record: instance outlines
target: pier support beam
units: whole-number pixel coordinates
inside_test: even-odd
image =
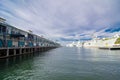
[[[9,49],[8,47],[6,56],[8,57],[9,55]]]
[[[14,49],[14,55],[16,55],[16,49]]]

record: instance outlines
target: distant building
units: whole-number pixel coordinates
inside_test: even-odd
[[[68,47],[82,47],[82,42],[78,41],[74,42],[71,43],[66,45]]]

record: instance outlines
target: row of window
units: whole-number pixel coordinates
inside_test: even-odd
[[[0,24],[0,34],[4,35],[2,36],[3,38],[3,40],[7,38],[8,40],[10,39],[14,40],[12,39],[17,39],[19,42],[19,40],[28,41],[29,42],[30,41],[38,43],[39,42],[43,43],[44,41],[44,43],[55,44],[55,43],[46,39],[40,37],[36,35],[23,31],[14,27],[8,25]],[[9,39],[8,39],[7,35],[10,35]]]

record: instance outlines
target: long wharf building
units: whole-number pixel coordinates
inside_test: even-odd
[[[44,38],[32,33],[33,32],[28,31],[30,32],[24,31],[22,30],[10,25],[5,22],[6,20],[2,18],[0,18],[0,58],[2,58],[12,56],[19,55],[21,54],[34,52],[39,51],[46,50],[58,47],[61,45],[55,42]]]

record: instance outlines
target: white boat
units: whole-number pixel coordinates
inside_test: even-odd
[[[111,38],[102,38],[104,39],[95,38],[89,41],[84,42],[83,47],[107,47],[120,46],[120,36],[117,34]]]

